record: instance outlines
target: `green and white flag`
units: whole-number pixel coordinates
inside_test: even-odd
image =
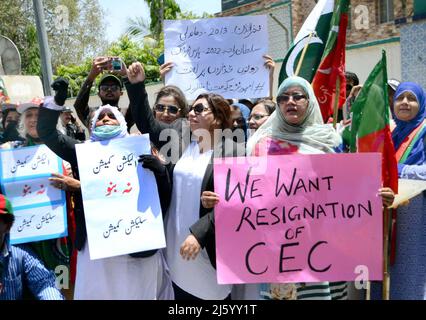
[[[329,33],[331,25],[331,19],[333,14],[334,4],[335,0],[320,0],[311,12],[305,21],[293,42],[294,43],[288,51],[284,60],[280,71],[278,85],[279,85],[288,77],[294,75],[301,55],[306,43],[309,41],[309,45],[306,52],[301,68],[298,75],[311,83],[321,59]],[[309,39],[311,32],[314,32],[313,36]]]

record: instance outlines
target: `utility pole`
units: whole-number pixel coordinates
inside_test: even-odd
[[[160,34],[165,31],[163,29],[164,13],[164,0],[160,0],[160,25],[159,30],[160,28],[159,36],[160,38]]]
[[[51,56],[50,51],[48,46],[47,31],[46,33],[45,23],[42,0],[33,0],[33,4],[36,24],[37,29],[37,33],[40,50],[41,61],[42,65],[42,76],[44,92],[46,96],[52,96],[52,91],[50,86],[53,81],[53,75],[51,61]]]

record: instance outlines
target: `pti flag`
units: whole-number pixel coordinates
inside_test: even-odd
[[[327,122],[329,118],[333,115],[333,107],[336,102],[339,107],[344,104],[346,96],[345,60],[346,31],[348,22],[348,16],[349,0],[337,0],[336,7],[332,19],[330,32],[321,61],[313,80],[312,86],[319,103],[324,122]]]
[[[312,82],[312,80],[323,55],[323,53],[327,40],[329,34],[334,7],[334,0],[320,0],[313,9],[295,38],[292,46],[288,51],[285,57],[280,71],[278,85],[280,85],[287,77],[294,76],[300,58],[305,45],[309,42],[298,76],[305,78],[308,82]]]
[[[394,147],[391,135],[389,117],[390,112],[387,87],[386,55],[384,50],[381,59],[370,74],[353,104],[351,108],[352,118],[351,126],[347,128],[350,138],[350,148],[351,152],[380,152],[382,155],[382,178],[384,187],[390,187],[396,194],[398,191],[398,173]]]

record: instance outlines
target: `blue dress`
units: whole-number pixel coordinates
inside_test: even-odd
[[[426,300],[426,191],[411,199],[408,205],[397,207],[396,231],[396,249],[395,264],[390,267],[390,300]],[[398,171],[399,177],[405,179],[426,180],[426,124],[419,132],[418,140],[413,140],[411,150],[407,157],[401,159],[398,164]],[[395,120],[397,125],[392,134],[395,149],[398,150],[402,143],[411,132],[425,121],[426,113],[426,96],[422,88],[415,83],[405,82],[398,87],[395,96],[395,101],[404,91],[409,91],[415,95],[420,108],[415,118],[409,121]],[[371,299],[382,299],[382,283],[372,283]]]
[[[426,299],[426,192],[425,192],[412,199],[408,206],[399,207],[397,213],[397,241],[395,265],[391,267],[391,287],[390,298],[400,300],[404,299],[417,300],[422,300]]]

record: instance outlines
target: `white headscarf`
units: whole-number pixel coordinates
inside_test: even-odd
[[[111,111],[114,115],[116,119],[119,123],[121,129],[119,133],[111,139],[127,137],[129,135],[127,131],[127,124],[125,119],[121,112],[115,107],[112,106],[108,104],[100,107],[96,110],[94,115],[92,118],[91,123],[91,127],[90,140],[93,141],[99,141],[104,140],[98,137],[94,134],[94,130],[96,126],[96,123],[98,119],[101,112],[107,109]]]
[[[298,125],[291,124],[286,121],[279,105],[265,123],[259,127],[257,131],[252,136],[247,143],[247,155],[251,155],[254,148],[259,141],[265,137],[269,137],[288,142],[302,149],[304,147],[313,153],[316,151],[319,153],[334,153],[334,148],[341,144],[341,137],[331,125],[325,124],[323,122],[319,105],[311,85],[303,78],[294,76],[286,79],[280,86],[278,90],[277,96],[281,96],[289,87],[300,87],[308,96],[309,102],[304,120]]]

